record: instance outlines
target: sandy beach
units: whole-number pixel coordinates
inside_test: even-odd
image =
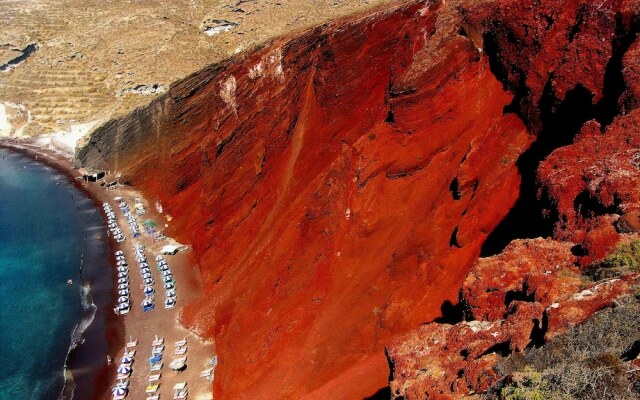
[[[151,220],[158,224],[157,231],[171,222],[158,213],[153,204],[142,197],[134,188],[121,186],[114,190],[107,190],[97,183],[83,182],[68,155],[51,151],[26,142],[0,141],[2,146],[31,156],[38,161],[55,168],[63,173],[101,209],[104,202],[108,202],[116,213],[119,225],[126,238],[125,242],[117,243],[110,237],[109,263],[112,267],[113,295],[107,310],[114,308],[117,292],[114,252],[120,250],[124,252],[129,266],[130,292],[132,309],[127,315],[116,315],[112,311],[108,313],[106,325],[110,356],[113,361],[109,366],[105,357],[103,367],[93,372],[93,393],[101,393],[95,398],[111,400],[111,389],[116,383],[116,370],[125,350],[125,343],[132,339],[137,341],[130,379],[128,398],[143,399],[150,395],[145,393],[149,375],[159,372],[150,372],[148,359],[152,356],[152,343],[156,336],[164,338],[163,365],[157,393],[161,399],[173,398],[173,388],[175,384],[184,382],[188,383],[189,399],[212,399],[211,382],[207,379],[200,377],[201,372],[209,368],[208,363],[215,354],[214,343],[208,343],[179,325],[178,317],[184,305],[202,294],[199,271],[190,249],[174,255],[164,256],[170,267],[175,279],[175,288],[177,295],[177,305],[172,309],[164,309],[164,290],[159,272],[155,268],[155,259],[163,246],[170,243],[170,239],[156,241],[143,230],[142,221]],[[141,288],[142,280],[134,255],[134,247],[137,243],[143,245],[155,283],[156,308],[144,313],[141,304],[145,296]],[[136,218],[143,235],[134,239],[114,197],[121,197],[133,208],[134,198],[139,197],[147,212],[144,216]],[[180,373],[171,370],[168,366],[172,359],[187,356],[186,369]],[[176,355],[174,342],[187,339],[187,352],[183,355]],[[68,371],[74,375],[74,368],[81,367],[82,361],[74,362],[73,355]],[[83,346],[91,346],[90,339]],[[84,357],[91,353],[85,349]],[[77,381],[77,385],[88,384]]]

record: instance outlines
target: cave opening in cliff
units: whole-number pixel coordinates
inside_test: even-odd
[[[552,234],[554,225],[557,220],[557,216],[549,210],[555,210],[550,204],[537,183],[536,171],[541,161],[557,148],[571,144],[575,136],[586,122],[594,117],[595,108],[592,102],[593,94],[580,85],[569,91],[562,102],[557,101],[553,93],[550,77],[548,81],[539,104],[541,130],[536,140],[526,152],[522,154],[517,163],[518,168],[521,178],[519,197],[514,206],[504,219],[488,237],[481,251],[481,256],[485,257],[500,253],[512,240],[526,238],[547,237]]]
[[[625,92],[628,88],[625,82],[623,71],[623,58],[631,46],[636,40],[637,36],[640,31],[640,19],[635,18],[627,28],[622,21],[622,16],[616,15],[616,34],[612,41],[612,54],[606,67],[604,78],[603,95],[596,107],[596,113],[595,118],[601,125],[602,132],[611,124],[616,116],[628,109],[633,108],[634,104],[629,104],[630,100],[625,96]]]
[[[526,103],[532,93],[525,83],[525,75],[520,71],[516,71],[518,78],[515,83],[509,80],[509,74],[501,55],[497,38],[493,33],[484,36],[484,50],[488,57],[492,73],[505,87],[513,92],[514,99],[503,111],[517,115],[531,128],[538,123],[539,131],[536,141],[532,145],[520,158],[517,163],[521,178],[520,192],[517,202],[504,219],[489,236],[482,247],[481,256],[486,257],[500,253],[512,240],[520,238],[549,237],[552,233],[554,225],[558,219],[554,209],[537,183],[536,172],[541,161],[557,148],[571,144],[575,136],[587,121],[596,120],[603,130],[621,113],[632,105],[626,104],[625,92],[627,88],[623,74],[623,57],[634,42],[640,29],[640,21],[636,19],[626,27],[619,15],[616,19],[616,34],[612,41],[612,53],[607,63],[603,83],[601,100],[593,104],[594,95],[586,88],[579,84],[566,93],[562,101],[558,100],[552,88],[553,73],[550,74],[537,107],[539,114],[539,122],[531,114],[532,105]],[[588,203],[581,210],[591,210]]]

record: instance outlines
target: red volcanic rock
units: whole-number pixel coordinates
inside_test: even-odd
[[[568,329],[584,321],[596,312],[604,308],[612,306],[615,299],[633,292],[632,286],[640,283],[640,274],[633,274],[622,277],[622,279],[611,279],[597,284],[572,295],[572,297],[559,303],[554,303],[547,309],[548,329],[545,335],[545,340],[550,340],[563,333]]]
[[[590,101],[610,100],[605,80],[612,56],[622,56],[618,36],[630,44],[634,7],[629,2],[575,1],[452,1],[442,2],[409,1],[369,15],[335,22],[294,36],[277,40],[187,77],[146,108],[100,127],[77,156],[83,163],[116,171],[173,215],[171,231],[179,241],[192,244],[206,291],[202,299],[187,306],[180,322],[214,341],[221,361],[214,384],[215,398],[310,399],[367,397],[386,385],[388,368],[380,355],[388,341],[440,316],[444,301],[454,301],[484,242],[518,199],[521,181],[517,162],[548,122],[546,116],[577,86],[592,94]],[[444,340],[470,347],[468,359],[442,344],[432,350],[446,373],[447,383],[428,383],[430,392],[483,389],[493,376],[486,370],[504,347],[521,350],[553,299],[563,299],[577,291],[570,245],[543,241],[514,244],[519,253],[479,263],[476,268],[505,273],[504,285],[480,275],[470,278],[501,293],[482,293],[466,285],[464,291],[478,318],[491,321],[491,329],[482,321],[464,325],[462,330],[427,325]],[[634,133],[623,134],[625,121],[635,125],[632,114],[609,126],[632,140],[617,152],[591,151],[590,139],[598,147],[597,125],[586,126],[581,136],[586,148],[573,147],[563,155],[574,162],[586,153],[598,155],[574,168],[559,157],[553,162],[565,175],[541,168],[540,180],[575,233],[562,236],[588,247],[591,254],[598,254],[617,240],[612,217],[603,214],[587,218],[569,210],[581,192],[607,209],[635,204],[635,172],[629,170],[628,190],[622,188],[625,178],[604,167],[617,168],[635,143]],[[588,185],[578,181],[585,167]],[[619,162],[598,161],[602,156]]]
[[[598,123],[590,122],[585,125],[572,145],[556,149],[538,168],[538,177],[547,194],[552,200],[560,216],[560,220],[556,225],[555,234],[557,238],[581,243],[590,255],[583,260],[583,264],[601,258],[609,252],[618,241],[618,237],[614,223],[618,219],[608,214],[614,213],[633,212],[640,210],[640,133],[637,128],[640,118],[640,110],[634,110],[630,114],[618,118],[601,133]]]
[[[570,252],[571,244],[547,239],[515,240],[498,256],[481,259],[475,264],[462,288],[462,301],[468,308],[469,317],[476,320],[449,325],[434,323],[423,325],[415,331],[392,342],[387,351],[393,374],[391,385],[393,396],[408,399],[441,398],[454,399],[475,393],[482,393],[502,378],[492,367],[503,357],[511,353],[524,351],[526,347],[550,340],[587,319],[601,309],[611,306],[616,299],[633,292],[632,286],[640,281],[640,274],[628,275],[621,279],[613,279],[595,284],[586,285],[574,266],[575,258]]]
[[[593,94],[592,102],[598,102],[603,96],[605,75],[609,60],[614,50],[613,45],[617,27],[616,15],[617,10],[631,8],[617,2],[551,0],[547,1],[507,0],[468,6],[463,5],[463,13],[468,24],[483,32],[488,43],[488,50],[495,52],[493,66],[510,89],[519,94],[517,104],[533,132],[539,132],[542,126],[540,105],[545,96],[553,100],[563,100],[567,94],[579,85]],[[631,21],[624,19],[625,25],[619,30],[630,31]],[[626,10],[632,16],[634,11]]]
[[[505,318],[511,313],[512,303],[522,301],[539,302],[547,306],[562,297],[562,293],[573,293],[581,287],[581,281],[578,271],[574,266],[576,259],[571,252],[572,243],[560,242],[549,239],[515,240],[500,254],[493,257],[480,259],[473,267],[463,285],[462,294],[474,320],[493,321]]]
[[[626,213],[620,217],[616,223],[618,230],[622,233],[629,233],[640,232],[640,211],[631,211],[633,212]]]
[[[470,39],[458,33],[456,7],[416,2],[366,17],[325,26],[291,39],[278,41],[224,64],[211,67],[175,86],[141,116],[131,116],[101,128],[80,155],[87,163],[107,163],[152,198],[158,198],[173,220],[178,240],[192,244],[201,270],[206,295],[183,312],[181,322],[214,340],[221,361],[213,388],[217,398],[323,398],[324,386],[335,388],[332,398],[353,398],[353,388],[360,388],[356,396],[366,397],[387,385],[388,368],[383,357],[369,357],[382,352],[387,339],[439,316],[442,303],[454,300],[471,264],[478,258],[483,241],[515,203],[521,180],[515,163],[533,139],[518,116],[502,112],[512,99],[492,73],[489,63]]]

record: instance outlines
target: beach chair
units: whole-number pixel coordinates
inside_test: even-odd
[[[174,385],[174,399],[186,399],[188,395],[188,390],[186,381],[181,383],[178,383]]]
[[[129,350],[125,348],[124,355],[125,356],[132,358],[134,358],[135,354],[136,354],[136,350]]]
[[[164,339],[163,337],[159,337],[156,335],[155,334],[155,339],[152,343],[153,346],[158,346],[163,345],[164,341]]]
[[[214,368],[209,368],[209,369],[202,371],[199,376],[202,378],[204,378],[210,380],[210,381],[213,380]]]
[[[137,345],[139,340],[130,338],[129,342],[127,342],[126,347],[130,348],[138,346]]]
[[[188,347],[186,346],[182,347],[180,347],[175,349],[175,355],[183,355],[187,353]]]
[[[164,346],[162,345],[158,346],[154,346],[152,349],[152,354],[156,355],[157,354],[162,354],[164,350]]]
[[[154,393],[158,390],[159,386],[159,384],[150,384],[146,387],[145,392],[148,393]]]
[[[128,390],[129,386],[129,381],[127,380],[120,380],[116,385],[115,387],[117,387],[121,388],[125,390]]]
[[[175,342],[175,346],[178,347],[185,346],[187,343],[187,339],[185,338],[183,339]]]
[[[159,363],[154,364],[150,367],[150,371],[155,372],[160,371],[162,369],[163,363],[161,362]]]
[[[152,365],[154,364],[162,361],[162,355],[158,354],[157,355],[153,355],[153,356],[149,358],[149,362],[151,366]]]
[[[149,383],[155,382],[159,381],[161,377],[161,373],[157,373],[159,374],[154,374],[149,376],[148,379]]]
[[[160,396],[160,394],[155,394],[157,395],[150,396],[145,399],[147,400],[159,400]]]

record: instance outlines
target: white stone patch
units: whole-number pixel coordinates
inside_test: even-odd
[[[270,53],[268,57],[268,66],[270,74],[280,78],[284,78],[282,63],[282,52],[280,48],[277,48]]]
[[[4,104],[0,104],[0,136],[9,136],[12,130],[12,126],[9,121],[8,117],[6,113],[6,109]]]
[[[235,78],[232,74],[229,78],[221,84],[221,88],[220,95],[224,102],[232,108],[235,115],[237,115],[236,93],[237,83]]]
[[[205,34],[209,36],[213,36],[221,33],[229,31],[240,25],[235,22],[225,20],[209,19],[203,22],[202,30]]]
[[[593,295],[594,294],[592,290],[586,289],[579,293],[574,294],[573,297],[576,300],[581,300],[587,297],[589,297]]]
[[[92,121],[86,123],[69,125],[66,129],[62,129],[51,134],[42,136],[37,139],[37,143],[68,155],[73,156],[80,141],[87,136],[100,121]]]
[[[164,93],[166,91],[166,87],[161,84],[149,84],[151,85],[141,84],[143,85],[138,85],[134,87],[126,88],[120,90],[115,93],[119,96],[127,93],[134,94],[144,95],[146,96]]]
[[[464,323],[475,333],[482,331],[485,331],[492,328],[493,327],[493,323],[486,321],[470,321]]]
[[[15,136],[22,136],[23,129],[31,120],[31,115],[24,105],[12,103],[0,103],[0,137]]]
[[[256,65],[252,66],[249,70],[249,75],[250,79],[254,80],[258,78],[263,76],[263,70],[262,63],[257,63]]]

